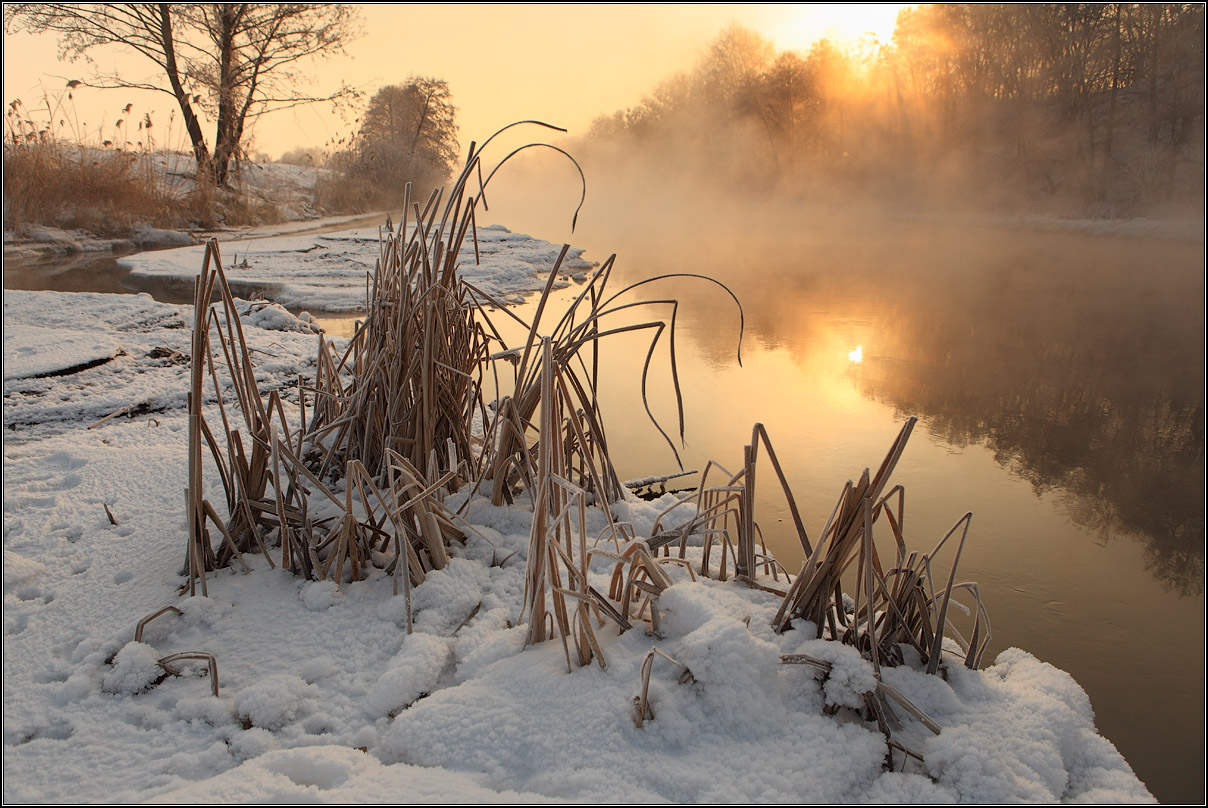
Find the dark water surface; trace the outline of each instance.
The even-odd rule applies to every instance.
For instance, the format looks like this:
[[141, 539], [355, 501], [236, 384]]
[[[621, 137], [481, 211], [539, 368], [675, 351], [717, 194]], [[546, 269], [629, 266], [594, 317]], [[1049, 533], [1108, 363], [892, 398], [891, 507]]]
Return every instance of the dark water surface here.
[[131, 294], [143, 291], [158, 292], [157, 299], [174, 303], [191, 303], [193, 298], [179, 299], [173, 295], [165, 295], [163, 290], [157, 289], [150, 283], [144, 288], [141, 284], [142, 279], [129, 276], [129, 271], [116, 263], [115, 254], [106, 252], [68, 255], [36, 260], [4, 261], [4, 289], [37, 291], [46, 290], [73, 292], [93, 292], [123, 294]]
[[[684, 398], [686, 447], [678, 447], [686, 468], [702, 468], [710, 458], [736, 470], [755, 421], [766, 424], [813, 540], [846, 482], [880, 461], [907, 415], [921, 418], [894, 477], [906, 488], [905, 538], [911, 550], [927, 551], [968, 510], [974, 515], [957, 580], [977, 581], [992, 618], [993, 638], [987, 660], [1013, 645], [1071, 673], [1089, 694], [1099, 727], [1161, 802], [1202, 802], [1204, 795], [1204, 244], [898, 222], [862, 229], [837, 223], [790, 236], [671, 240], [630, 234], [626, 244], [588, 245], [597, 260], [618, 251], [616, 285], [666, 272], [701, 272], [725, 281], [741, 299], [747, 316], [741, 366], [735, 361], [738, 315], [728, 295], [694, 280], [649, 289], [646, 296], [679, 298], [677, 357]], [[643, 413], [639, 382], [646, 337], [634, 337], [607, 348], [601, 409], [622, 479], [673, 472], [675, 458]], [[5, 287], [130, 292], [121, 269], [85, 264], [60, 272], [5, 269]], [[771, 550], [792, 570], [802, 554], [773, 474], [761, 473], [756, 516]], [[650, 404], [669, 434], [676, 432], [675, 402], [664, 359], [651, 372]], [[665, 305], [646, 316], [670, 314]]]

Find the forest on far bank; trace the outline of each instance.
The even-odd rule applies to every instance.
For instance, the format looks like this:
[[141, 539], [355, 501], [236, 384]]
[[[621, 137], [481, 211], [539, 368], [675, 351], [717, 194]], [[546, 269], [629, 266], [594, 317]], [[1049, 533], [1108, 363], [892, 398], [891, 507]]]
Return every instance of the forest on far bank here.
[[631, 157], [644, 173], [684, 172], [723, 187], [762, 191], [776, 188], [801, 197], [874, 197], [886, 202], [1103, 216], [1169, 215], [1203, 210], [1204, 148], [1204, 5], [1197, 4], [946, 4], [912, 7], [901, 12], [891, 43], [866, 40], [845, 48], [823, 39], [805, 53], [780, 51], [758, 34], [736, 24], [719, 34], [693, 69], [665, 79], [636, 106], [599, 117], [578, 147], [585, 161], [624, 162]]
[[[924, 4], [901, 11], [891, 41], [817, 42], [807, 51], [778, 51], [768, 39], [736, 23], [721, 31], [686, 70], [661, 81], [636, 105], [598, 117], [584, 136], [558, 142], [583, 166], [593, 200], [612, 198], [611, 215], [623, 216], [639, 196], [688, 218], [701, 211], [692, 201], [728, 199], [743, 206], [756, 199], [795, 210], [800, 202], [928, 211], [1198, 221], [1204, 215], [1204, 4]], [[278, 9], [259, 5], [242, 37], [210, 49], [199, 37], [201, 22], [233, 24], [227, 5], [153, 7], [177, 29], [140, 16], [141, 4], [8, 5], [5, 29], [55, 31], [76, 51], [107, 45], [128, 48], [150, 36], [166, 54], [184, 29], [198, 46], [191, 75], [219, 82], [210, 91], [174, 95], [183, 106], [167, 114], [115, 103], [112, 125], [93, 129], [78, 123], [72, 95], [90, 90], [80, 79], [25, 104], [15, 98], [7, 107], [4, 131], [5, 231], [25, 232], [34, 224], [126, 238], [140, 227], [207, 229], [326, 214], [383, 210], [399, 205], [408, 182], [419, 199], [448, 180], [461, 155], [454, 91], [442, 77], [419, 75], [379, 88], [359, 109], [354, 130], [280, 157], [297, 171], [267, 172], [240, 125], [209, 135], [191, 124], [186, 139], [180, 133], [195, 104], [220, 121], [223, 97], [241, 76], [247, 114], [263, 114], [277, 95], [231, 65], [256, 63], [256, 32], [285, 13], [301, 15], [303, 23], [352, 39], [342, 26], [356, 15], [353, 7]], [[312, 45], [274, 34], [274, 58], [310, 51]], [[111, 16], [138, 18], [123, 37], [95, 28]], [[525, 198], [529, 209], [541, 201], [550, 185], [542, 175]], [[167, 88], [179, 77], [169, 72], [157, 80]], [[292, 74], [281, 82], [296, 97]]]

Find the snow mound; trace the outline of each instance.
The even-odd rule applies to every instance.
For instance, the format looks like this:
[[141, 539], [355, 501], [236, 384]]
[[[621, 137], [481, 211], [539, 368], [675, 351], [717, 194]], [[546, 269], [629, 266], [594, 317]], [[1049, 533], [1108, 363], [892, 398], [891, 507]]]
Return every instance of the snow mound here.
[[131, 236], [131, 241], [141, 249], [177, 247], [197, 244], [196, 238], [185, 232], [155, 228], [143, 222], [135, 228]]
[[303, 319], [292, 314], [279, 304], [275, 303], [256, 303], [248, 305], [247, 310], [239, 313], [244, 324], [267, 330], [280, 331], [288, 331], [306, 333], [317, 333], [318, 327], [312, 324], [309, 319]]
[[544, 804], [558, 801], [540, 794], [497, 791], [481, 784], [482, 776], [404, 765], [384, 765], [368, 754], [353, 748], [334, 746], [315, 747], [270, 751], [208, 780], [158, 795], [156, 801], [170, 804], [219, 803], [271, 803], [294, 804], [314, 802], [353, 804], [443, 803], [449, 804]]
[[386, 669], [371, 690], [366, 701], [367, 713], [372, 716], [392, 715], [411, 705], [424, 695], [435, 689], [437, 680], [451, 655], [450, 640], [428, 634], [417, 633], [406, 637], [398, 654], [388, 664]]
[[34, 581], [46, 572], [46, 566], [6, 549], [3, 558], [3, 585], [5, 594]]
[[150, 646], [140, 642], [131, 641], [120, 650], [114, 659], [112, 668], [103, 676], [102, 687], [106, 692], [117, 694], [135, 694], [147, 689], [164, 674], [164, 670], [158, 663], [159, 653]]
[[297, 676], [290, 674], [274, 674], [266, 677], [240, 691], [235, 700], [236, 713], [251, 725], [272, 731], [281, 729], [307, 711], [318, 697], [318, 689]]

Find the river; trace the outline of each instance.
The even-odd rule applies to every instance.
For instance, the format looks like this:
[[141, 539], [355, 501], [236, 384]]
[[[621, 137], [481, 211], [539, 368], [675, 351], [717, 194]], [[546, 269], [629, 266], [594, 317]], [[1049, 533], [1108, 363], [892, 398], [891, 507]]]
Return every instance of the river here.
[[[1202, 241], [1154, 240], [893, 219], [853, 222], [834, 218], [822, 226], [698, 234], [692, 240], [630, 230], [611, 244], [577, 240], [597, 260], [618, 251], [616, 285], [667, 272], [701, 272], [726, 283], [742, 300], [747, 323], [738, 365], [738, 316], [732, 300], [712, 284], [679, 280], [646, 294], [678, 298], [677, 365], [684, 394], [685, 446], [678, 446], [685, 468], [702, 468], [709, 459], [737, 469], [755, 421], [767, 425], [813, 540], [846, 480], [879, 463], [906, 416], [921, 418], [894, 478], [906, 487], [906, 539], [911, 549], [928, 550], [966, 510], [975, 514], [957, 580], [977, 581], [993, 622], [989, 659], [1015, 645], [1072, 674], [1089, 694], [1099, 730], [1118, 748], [1161, 802], [1200, 802], [1204, 793], [1204, 251]], [[675, 457], [643, 414], [638, 378], [645, 345], [636, 337], [607, 351], [601, 408], [621, 479], [676, 471]], [[65, 266], [62, 260], [5, 271], [5, 287], [131, 292], [131, 280], [108, 257]], [[756, 515], [770, 548], [790, 570], [801, 563], [801, 550], [772, 474], [762, 475]], [[650, 403], [657, 417], [674, 435], [675, 405], [664, 358], [651, 372]], [[188, 302], [143, 284], [160, 299]], [[348, 326], [335, 318], [326, 321], [334, 331]]]

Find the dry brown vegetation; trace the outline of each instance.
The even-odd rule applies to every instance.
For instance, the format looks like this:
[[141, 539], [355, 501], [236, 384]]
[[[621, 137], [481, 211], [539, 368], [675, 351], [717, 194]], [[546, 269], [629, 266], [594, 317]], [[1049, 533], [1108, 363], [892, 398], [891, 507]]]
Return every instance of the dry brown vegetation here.
[[166, 206], [161, 195], [145, 183], [133, 181], [136, 173], [136, 157], [120, 153], [89, 155], [81, 153], [74, 154], [54, 144], [34, 143], [18, 145], [6, 144], [4, 172], [5, 226], [10, 230], [30, 222], [100, 231], [123, 219], [158, 222]]
[[19, 99], [11, 103], [5, 117], [4, 162], [4, 227], [15, 232], [30, 224], [85, 230], [99, 236], [126, 236], [142, 222], [163, 228], [210, 227], [260, 222], [276, 218], [275, 208], [244, 190], [216, 188], [212, 182], [195, 176], [193, 160], [185, 155], [156, 148], [151, 132], [154, 123], [148, 114], [132, 135], [120, 117], [106, 139], [86, 136], [74, 120], [69, 127], [66, 120], [74, 114], [66, 98], [45, 96], [43, 110], [28, 111]]
[[[524, 499], [533, 511], [522, 612], [528, 644], [559, 638], [569, 668], [606, 662], [598, 633], [610, 625], [623, 632], [645, 623], [657, 634], [660, 594], [674, 584], [673, 568], [686, 568], [686, 575], [738, 580], [782, 599], [773, 627], [783, 632], [794, 619], [812, 622], [817, 635], [856, 646], [875, 669], [903, 663], [903, 646], [913, 648], [932, 674], [958, 645], [962, 664], [976, 668], [989, 640], [989, 622], [973, 584], [956, 583], [955, 571], [972, 516], [967, 513], [930, 553], [908, 552], [903, 532], [905, 491], [889, 481], [916, 421], [909, 418], [876, 473], [846, 483], [816, 545], [808, 536], [767, 431], [757, 423], [737, 474], [711, 463], [696, 490], [668, 506], [646, 538], [615, 518], [607, 505], [626, 496], [613, 468], [597, 394], [599, 344], [620, 333], [650, 334], [642, 384], [663, 333], [674, 334], [676, 300], [622, 302], [633, 286], [609, 294], [610, 257], [550, 328], [545, 313], [565, 250], [555, 263], [521, 343], [506, 345], [485, 308], [492, 300], [457, 276], [460, 245], [475, 238], [474, 213], [478, 198], [468, 192], [482, 155], [474, 150], [448, 197], [437, 191], [396, 230], [385, 231], [375, 272], [368, 280], [366, 317], [342, 353], [321, 338], [314, 383], [299, 382], [298, 415], [290, 419], [279, 393], [261, 394], [215, 241], [209, 244], [197, 289], [190, 402], [187, 591], [206, 593], [207, 574], [256, 552], [306, 578], [356, 582], [376, 568], [392, 576], [407, 599], [410, 626], [410, 591], [432, 570], [443, 568], [471, 527], [444, 497], [464, 485], [502, 505]], [[807, 559], [794, 577], [763, 549], [753, 505], [762, 450], [786, 497]], [[891, 737], [893, 700], [913, 715], [922, 713], [887, 685], [866, 695], [866, 716], [883, 728], [891, 748], [912, 754]], [[225, 492], [226, 518], [203, 495], [203, 451], [208, 448]], [[953, 593], [965, 590], [975, 598], [968, 639], [953, 626]], [[617, 313], [640, 311], [651, 305], [671, 306], [670, 319], [612, 324]], [[896, 549], [893, 566], [883, 562], [873, 537], [876, 528]], [[937, 569], [938, 555], [959, 531], [954, 557], [946, 573]], [[589, 537], [588, 511], [595, 506], [606, 522], [602, 532]], [[797, 655], [782, 661], [827, 668], [827, 662]], [[607, 593], [591, 585], [590, 572], [606, 574]], [[648, 704], [639, 698], [637, 724], [653, 717]], [[643, 665], [643, 694], [655, 658]], [[667, 340], [677, 397], [673, 340]]]
[[244, 194], [221, 192], [204, 182], [198, 184], [167, 172], [145, 155], [64, 145], [50, 141], [5, 146], [4, 161], [5, 229], [15, 231], [32, 224], [83, 230], [101, 236], [126, 236], [142, 222], [161, 228], [213, 227], [273, 220], [275, 209]]

